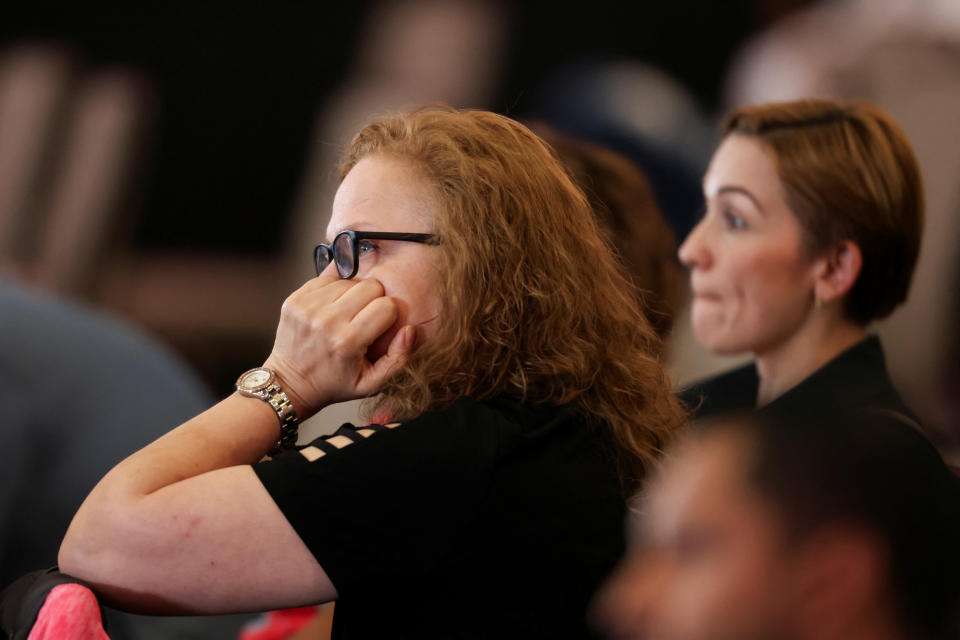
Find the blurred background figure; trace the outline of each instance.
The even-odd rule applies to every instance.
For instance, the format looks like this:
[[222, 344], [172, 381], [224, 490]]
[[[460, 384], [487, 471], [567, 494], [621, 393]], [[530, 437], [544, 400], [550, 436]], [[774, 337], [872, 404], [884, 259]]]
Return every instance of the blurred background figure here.
[[657, 638], [663, 640], [839, 639], [948, 638], [957, 632], [960, 590], [956, 577], [960, 568], [960, 497], [957, 478], [947, 470], [934, 447], [912, 427], [883, 413], [863, 412], [818, 422], [795, 416], [791, 421], [761, 422], [759, 417], [724, 418], [707, 424], [671, 455], [637, 510], [636, 547], [594, 602], [598, 622], [611, 638]]
[[606, 61], [578, 61], [551, 71], [537, 89], [529, 108], [533, 117], [560, 131], [611, 149], [631, 159], [649, 178], [668, 223], [678, 237], [684, 237], [697, 221], [701, 201], [700, 180], [714, 142], [715, 134], [709, 120], [689, 90], [676, 79], [655, 66], [634, 61], [619, 59]]
[[[77, 509], [96, 482], [128, 453], [167, 432], [171, 425], [201, 411], [212, 399], [203, 381], [170, 350], [114, 318], [0, 279], [0, 363], [11, 378], [0, 392], [0, 521], [0, 588], [29, 571], [56, 565], [60, 541]], [[161, 620], [110, 612], [110, 623], [118, 638], [135, 637], [147, 640], [173, 638], [204, 638], [210, 633], [234, 633], [247, 617]]]
[[532, 130], [551, 145], [579, 187], [584, 191], [596, 216], [605, 239], [614, 250], [637, 288], [647, 316], [662, 341], [669, 338], [673, 325], [673, 319], [686, 301], [686, 277], [676, 255], [676, 241], [672, 229], [659, 209], [654, 193], [644, 172], [626, 157], [609, 149], [558, 132], [542, 124], [535, 125]]

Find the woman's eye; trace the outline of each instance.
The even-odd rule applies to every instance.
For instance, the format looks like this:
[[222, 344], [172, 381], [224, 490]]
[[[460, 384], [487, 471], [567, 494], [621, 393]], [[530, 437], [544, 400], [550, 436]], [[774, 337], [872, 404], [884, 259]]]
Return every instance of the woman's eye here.
[[377, 245], [373, 242], [369, 240], [360, 240], [357, 245], [358, 247], [358, 251], [361, 256], [365, 254], [377, 250]]
[[741, 217], [729, 211], [724, 211], [723, 214], [724, 219], [728, 228], [736, 230], [746, 228], [746, 221]]

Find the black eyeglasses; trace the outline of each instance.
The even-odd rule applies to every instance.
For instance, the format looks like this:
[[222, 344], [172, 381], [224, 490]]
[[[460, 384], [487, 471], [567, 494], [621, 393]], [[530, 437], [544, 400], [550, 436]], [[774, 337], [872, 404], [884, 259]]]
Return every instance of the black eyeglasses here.
[[364, 251], [363, 240], [372, 239], [394, 240], [410, 242], [426, 243], [434, 240], [435, 236], [431, 234], [387, 232], [367, 232], [346, 230], [337, 234], [331, 244], [318, 244], [314, 250], [314, 257], [316, 272], [318, 276], [327, 268], [331, 262], [335, 262], [337, 271], [341, 279], [351, 279], [357, 274], [360, 254]]

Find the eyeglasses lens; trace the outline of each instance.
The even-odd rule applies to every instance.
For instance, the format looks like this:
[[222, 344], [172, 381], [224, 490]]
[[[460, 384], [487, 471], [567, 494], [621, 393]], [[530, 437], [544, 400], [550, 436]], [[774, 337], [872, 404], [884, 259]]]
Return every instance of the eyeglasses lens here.
[[354, 251], [352, 239], [347, 233], [342, 233], [335, 238], [333, 246], [333, 252], [338, 272], [344, 278], [352, 275], [354, 264]]
[[332, 252], [325, 246], [320, 245], [315, 250], [315, 262], [316, 272], [318, 276], [325, 270], [332, 260]]

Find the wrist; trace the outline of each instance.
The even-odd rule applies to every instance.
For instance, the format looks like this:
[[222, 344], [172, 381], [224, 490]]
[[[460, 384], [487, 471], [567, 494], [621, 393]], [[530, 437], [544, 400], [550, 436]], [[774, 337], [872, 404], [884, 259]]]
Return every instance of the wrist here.
[[271, 456], [283, 451], [291, 449], [297, 444], [299, 419], [295, 406], [287, 394], [281, 377], [272, 369], [265, 367], [257, 367], [244, 372], [238, 379], [236, 383], [236, 390], [240, 395], [258, 399], [269, 405], [275, 414], [279, 422], [279, 430], [277, 439], [269, 452]]
[[[286, 390], [286, 394], [290, 402], [300, 419], [302, 421], [316, 413], [318, 409], [313, 408], [298, 394], [294, 388], [287, 385], [283, 385]], [[282, 376], [279, 377], [283, 380]]]
[[297, 373], [293, 367], [287, 365], [284, 360], [271, 354], [264, 362], [263, 367], [274, 371], [280, 380], [282, 385], [300, 420], [304, 421], [326, 406], [326, 402], [319, 398], [311, 397], [317, 393], [310, 394], [314, 389], [306, 379]]

